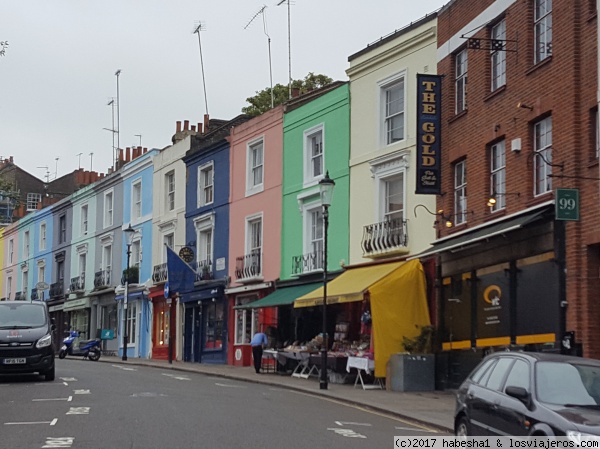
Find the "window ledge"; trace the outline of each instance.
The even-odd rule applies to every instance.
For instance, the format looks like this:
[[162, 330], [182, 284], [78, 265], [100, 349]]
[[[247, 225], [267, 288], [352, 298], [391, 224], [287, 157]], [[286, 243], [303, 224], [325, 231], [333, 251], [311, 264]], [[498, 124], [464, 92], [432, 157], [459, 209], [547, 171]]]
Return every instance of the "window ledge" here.
[[530, 68], [525, 72], [525, 75], [529, 75], [542, 67], [543, 67], [548, 64], [552, 61], [552, 55], [551, 55], [539, 62]]
[[461, 118], [462, 117], [467, 115], [468, 109], [466, 109], [455, 115], [448, 120], [448, 123], [451, 123]]
[[497, 96], [506, 91], [506, 84], [504, 84], [504, 85], [500, 87], [486, 95], [483, 99], [484, 102], [486, 102]]

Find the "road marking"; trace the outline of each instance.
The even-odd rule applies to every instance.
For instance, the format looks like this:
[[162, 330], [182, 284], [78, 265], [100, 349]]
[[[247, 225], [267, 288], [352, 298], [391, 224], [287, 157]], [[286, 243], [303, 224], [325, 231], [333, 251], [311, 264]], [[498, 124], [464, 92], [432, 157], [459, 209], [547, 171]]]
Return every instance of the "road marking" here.
[[134, 371], [138, 370], [136, 368], [132, 368], [121, 365], [113, 364], [112, 366], [120, 369], [126, 371]]
[[71, 407], [69, 411], [65, 414], [68, 415], [85, 415], [89, 414], [90, 407]]
[[74, 441], [74, 437], [47, 437], [45, 444], [42, 448], [67, 448], [71, 447]]
[[[436, 430], [423, 428], [424, 427], [418, 427], [418, 430], [431, 433], [440, 433]], [[417, 430], [413, 427], [403, 427], [395, 426], [395, 429], [402, 430], [414, 431]]]
[[37, 399], [33, 399], [31, 400], [35, 402], [48, 401], [65, 401], [69, 402], [72, 400], [72, 396], [67, 397], [69, 398], [55, 398]]
[[79, 390], [73, 390], [74, 392], [74, 394], [91, 394], [90, 390], [88, 389], [81, 389]]
[[52, 421], [39, 421], [37, 422], [7, 422], [3, 424], [6, 425], [25, 425], [44, 424], [48, 424], [52, 425]]
[[54, 426], [56, 424], [57, 420], [57, 418], [56, 418], [49, 424], [52, 426]]
[[173, 378], [179, 380], [184, 380], [188, 381], [191, 380], [190, 378], [167, 373], [162, 373], [162, 375]]
[[72, 377], [60, 377], [60, 379], [66, 382], [76, 382], [77, 380], [76, 378]]
[[347, 425], [367, 426], [372, 426], [372, 424], [367, 423], [363, 423], [349, 422], [335, 421], [336, 424], [340, 426]]
[[345, 437], [358, 438], [367, 438], [366, 436], [361, 434], [357, 433], [351, 429], [328, 428], [327, 428], [327, 430], [332, 431], [337, 434]]
[[240, 385], [234, 385], [218, 383], [218, 382], [214, 384], [217, 386], [232, 388], [247, 388], [246, 386]]

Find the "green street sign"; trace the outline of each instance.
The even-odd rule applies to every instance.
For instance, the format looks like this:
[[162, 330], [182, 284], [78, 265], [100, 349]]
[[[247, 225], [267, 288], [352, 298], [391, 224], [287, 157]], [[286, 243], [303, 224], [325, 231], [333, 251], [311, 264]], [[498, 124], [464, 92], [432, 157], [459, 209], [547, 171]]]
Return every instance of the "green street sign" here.
[[579, 189], [562, 189], [558, 188], [555, 193], [555, 219], [560, 220], [579, 221], [579, 210], [580, 206], [579, 201]]

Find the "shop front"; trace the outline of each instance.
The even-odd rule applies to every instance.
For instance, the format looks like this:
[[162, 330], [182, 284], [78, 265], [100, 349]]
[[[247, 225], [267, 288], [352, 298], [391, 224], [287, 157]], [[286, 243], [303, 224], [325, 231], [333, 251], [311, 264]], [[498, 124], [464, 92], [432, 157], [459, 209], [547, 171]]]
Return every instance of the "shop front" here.
[[81, 298], [65, 300], [63, 308], [63, 312], [69, 314], [69, 323], [70, 329], [79, 332], [79, 338], [82, 340], [86, 340], [96, 336], [89, 335], [92, 331], [90, 326], [91, 302], [89, 297], [83, 297]]
[[184, 325], [183, 360], [187, 362], [223, 364], [227, 362], [227, 304], [224, 292], [224, 283], [199, 289], [185, 294], [179, 299], [184, 306]]
[[107, 355], [116, 355], [119, 349], [119, 343], [117, 339], [118, 321], [118, 308], [116, 303], [114, 290], [109, 290], [92, 297], [92, 311], [96, 310], [96, 314], [92, 313], [92, 318], [95, 324], [96, 333], [94, 336], [101, 339], [101, 345], [103, 353]]
[[57, 354], [62, 346], [63, 340], [67, 335], [69, 325], [68, 320], [68, 315], [63, 311], [64, 305], [64, 298], [53, 300], [48, 300], [47, 302], [49, 314], [52, 321], [56, 327], [53, 338], [53, 344], [54, 350]]
[[126, 348], [127, 358], [149, 358], [151, 350], [152, 312], [152, 307], [146, 290], [137, 289], [129, 292], [127, 296], [127, 307], [125, 316], [125, 298], [123, 294], [119, 294], [114, 298], [117, 304], [118, 316], [118, 327], [119, 331], [117, 344], [119, 349], [119, 357], [123, 356], [123, 336], [124, 326], [126, 326], [127, 343]]
[[438, 375], [444, 388], [456, 388], [480, 359], [490, 352], [506, 349], [561, 352], [560, 342], [565, 331], [564, 225], [554, 221], [551, 208], [539, 208], [491, 224], [485, 227], [436, 242], [432, 249], [420, 255], [422, 259], [435, 255], [439, 258], [438, 301], [440, 316], [440, 332], [445, 360]]
[[161, 360], [169, 360], [169, 353], [170, 343], [172, 346], [172, 352], [171, 357], [174, 357], [175, 340], [176, 336], [172, 331], [175, 327], [175, 310], [176, 304], [171, 300], [165, 299], [165, 291], [163, 286], [150, 288], [149, 296], [152, 302], [153, 315], [152, 332], [152, 347], [151, 358]]

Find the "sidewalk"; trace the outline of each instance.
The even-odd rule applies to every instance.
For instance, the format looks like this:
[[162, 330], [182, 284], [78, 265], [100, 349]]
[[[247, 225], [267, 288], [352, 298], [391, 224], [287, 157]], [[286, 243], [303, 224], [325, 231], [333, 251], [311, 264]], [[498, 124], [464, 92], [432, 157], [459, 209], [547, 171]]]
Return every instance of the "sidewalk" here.
[[130, 358], [126, 361], [122, 361], [120, 357], [102, 355], [100, 362], [120, 364], [148, 366], [163, 369], [197, 373], [230, 379], [264, 384], [298, 391], [317, 396], [324, 397], [374, 410], [399, 417], [424, 425], [425, 427], [445, 432], [453, 433], [453, 417], [455, 402], [455, 395], [453, 391], [415, 392], [398, 392], [382, 390], [363, 390], [358, 384], [355, 389], [353, 384], [338, 384], [328, 383], [328, 390], [320, 390], [318, 379], [314, 378], [304, 379], [278, 374], [256, 374], [253, 367], [240, 367], [229, 365], [220, 365], [193, 363], [174, 361], [171, 365], [167, 361]]

